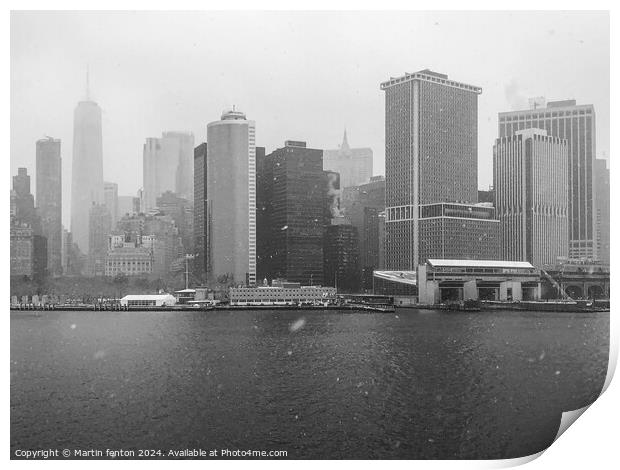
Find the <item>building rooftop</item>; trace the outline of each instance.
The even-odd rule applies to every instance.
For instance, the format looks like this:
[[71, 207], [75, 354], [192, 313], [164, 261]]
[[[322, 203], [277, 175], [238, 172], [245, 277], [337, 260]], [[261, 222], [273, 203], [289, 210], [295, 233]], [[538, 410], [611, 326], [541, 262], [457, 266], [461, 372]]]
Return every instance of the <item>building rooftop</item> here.
[[484, 268], [484, 267], [491, 268], [509, 268], [532, 269], [535, 267], [528, 262], [518, 261], [490, 260], [460, 260], [438, 259], [428, 259], [428, 264], [434, 267], [461, 267]]
[[407, 73], [400, 77], [390, 77], [390, 80], [381, 83], [380, 88], [383, 90], [402, 83], [417, 80], [425, 81], [473, 92], [477, 94], [482, 94], [482, 88], [480, 87], [450, 80], [449, 80], [447, 75], [431, 71], [428, 68], [414, 73]]

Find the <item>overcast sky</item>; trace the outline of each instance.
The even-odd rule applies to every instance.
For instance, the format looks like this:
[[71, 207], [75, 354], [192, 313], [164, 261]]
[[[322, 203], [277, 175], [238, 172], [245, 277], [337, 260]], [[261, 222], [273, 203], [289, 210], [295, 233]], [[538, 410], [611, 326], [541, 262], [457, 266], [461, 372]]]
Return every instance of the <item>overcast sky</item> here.
[[62, 139], [63, 177], [63, 222], [69, 223], [73, 109], [85, 95], [86, 67], [90, 67], [91, 96], [103, 109], [104, 180], [119, 183], [119, 195], [134, 195], [142, 185], [142, 145], [145, 138], [171, 129], [194, 132], [196, 145], [206, 139], [206, 123], [219, 119], [222, 110], [234, 104], [256, 122], [257, 144], [271, 151], [288, 139], [304, 140], [313, 148], [338, 148], [346, 126], [350, 145], [373, 148], [375, 174], [384, 174], [384, 97], [378, 85], [390, 77], [427, 68], [448, 75], [452, 79], [484, 88], [479, 100], [479, 188], [487, 188], [492, 182], [492, 146], [497, 134], [497, 112], [525, 108], [529, 96], [546, 96], [548, 100], [575, 99], [581, 104], [594, 104], [597, 115], [597, 157], [609, 157], [609, 21], [607, 13], [545, 12], [226, 12], [210, 13], [142, 12], [19, 12], [11, 14], [11, 176], [22, 166], [27, 166], [35, 189], [35, 141], [47, 135]]

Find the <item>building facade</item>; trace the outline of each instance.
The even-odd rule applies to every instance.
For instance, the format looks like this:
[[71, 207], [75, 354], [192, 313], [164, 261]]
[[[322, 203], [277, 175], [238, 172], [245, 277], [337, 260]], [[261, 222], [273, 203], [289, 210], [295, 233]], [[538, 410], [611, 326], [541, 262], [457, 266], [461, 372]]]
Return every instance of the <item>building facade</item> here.
[[256, 285], [256, 180], [255, 125], [254, 121], [247, 120], [245, 114], [234, 110], [222, 113], [221, 120], [209, 123], [207, 127], [207, 213], [206, 230], [207, 238], [209, 275], [210, 279], [241, 284]]
[[497, 139], [494, 148], [494, 184], [498, 217], [500, 221], [500, 232], [502, 259], [516, 261], [526, 261], [538, 267], [548, 264], [555, 264], [559, 258], [566, 258], [569, 254], [568, 232], [569, 216], [569, 171], [568, 148], [566, 140], [547, 135], [546, 130], [536, 129], [518, 131], [513, 135]]
[[597, 251], [599, 259], [603, 264], [610, 264], [610, 173], [605, 159], [596, 159], [595, 164], [595, 171], [596, 225], [596, 240], [598, 248]]
[[111, 225], [114, 229], [119, 217], [119, 206], [118, 187], [118, 183], [108, 182], [104, 182], [104, 203], [108, 209], [110, 213], [111, 217]]
[[323, 161], [323, 169], [327, 171], [332, 171], [340, 174], [340, 183], [342, 188], [363, 184], [369, 181], [373, 173], [373, 153], [371, 148], [351, 148], [348, 143], [347, 134], [345, 129], [342, 143], [339, 149], [328, 150], [324, 150]]
[[391, 79], [381, 84], [381, 89], [385, 91], [386, 185], [386, 268], [414, 270], [420, 257], [419, 224], [419, 205], [443, 202], [477, 202], [477, 122], [478, 96], [483, 90], [479, 87], [449, 80], [447, 75], [425, 70]]
[[345, 217], [336, 217], [331, 220], [331, 224], [325, 227], [323, 251], [324, 281], [324, 285], [337, 288], [339, 292], [352, 293], [360, 292], [361, 284], [359, 265], [359, 235], [357, 230]]
[[365, 290], [371, 290], [373, 285], [373, 271], [379, 268], [380, 236], [379, 232], [380, 228], [379, 214], [385, 212], [385, 178], [381, 176], [371, 177], [370, 182], [359, 186], [346, 187], [342, 190], [341, 201], [342, 212], [358, 230], [359, 236], [359, 242], [360, 260], [359, 267], [361, 271], [362, 285]]
[[545, 129], [549, 137], [556, 137], [567, 141], [568, 182], [569, 220], [568, 227], [569, 257], [573, 259], [597, 259], [595, 227], [596, 211], [593, 185], [594, 177], [594, 164], [596, 153], [596, 123], [594, 107], [590, 105], [577, 105], [575, 100], [567, 100], [544, 103], [544, 99], [538, 98], [533, 109], [499, 113], [499, 138], [513, 136], [519, 131], [532, 128]]
[[89, 244], [90, 250], [88, 254], [88, 275], [93, 276], [104, 276], [106, 271], [106, 260], [108, 248], [108, 237], [111, 231], [111, 216], [108, 207], [103, 204], [92, 204], [89, 216]]
[[419, 253], [418, 264], [423, 264], [430, 259], [500, 260], [500, 246], [499, 233], [500, 223], [495, 216], [495, 208], [486, 203], [474, 204], [440, 203], [419, 206]]
[[79, 102], [74, 112], [74, 124], [71, 197], [71, 230], [74, 241], [85, 254], [89, 254], [89, 214], [93, 203], [100, 204], [104, 203], [103, 192], [103, 164], [102, 141], [101, 109], [98, 104], [88, 98], [84, 101]]
[[26, 276], [30, 278], [33, 276], [33, 260], [34, 256], [33, 235], [32, 228], [27, 223], [18, 222], [16, 219], [12, 219], [10, 229], [10, 276]]
[[122, 242], [114, 241], [113, 237], [110, 237], [108, 253], [106, 258], [105, 275], [110, 276], [124, 275], [128, 276], [151, 275], [153, 271], [153, 253], [151, 249], [129, 242]]
[[206, 275], [208, 271], [208, 266], [207, 247], [206, 242], [207, 238], [206, 233], [207, 206], [206, 195], [207, 173], [207, 143], [205, 142], [197, 146], [194, 151], [194, 168], [193, 172], [194, 176], [194, 250], [195, 256], [193, 265], [194, 267], [194, 274], [201, 284], [206, 283]]
[[310, 285], [321, 285], [323, 281], [323, 220], [325, 193], [323, 171], [322, 150], [306, 148], [306, 142], [286, 141], [285, 146], [266, 156], [257, 156], [257, 267], [259, 280], [279, 278]]
[[36, 207], [41, 220], [42, 235], [47, 238], [47, 263], [49, 275], [62, 275], [62, 175], [61, 144], [60, 140], [49, 137], [36, 142]]

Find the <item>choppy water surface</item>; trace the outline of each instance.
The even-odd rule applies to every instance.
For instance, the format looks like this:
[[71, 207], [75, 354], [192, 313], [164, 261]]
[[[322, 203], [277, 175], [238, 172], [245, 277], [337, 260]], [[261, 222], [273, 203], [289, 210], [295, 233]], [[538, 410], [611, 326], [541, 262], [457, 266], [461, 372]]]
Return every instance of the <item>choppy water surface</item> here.
[[11, 449], [67, 448], [100, 449], [225, 449], [287, 450], [289, 458], [508, 458], [532, 454], [550, 445], [557, 431], [562, 411], [583, 407], [596, 399], [605, 381], [609, 344], [609, 314], [585, 314], [537, 312], [487, 312], [467, 313], [421, 312], [403, 309], [394, 314], [360, 314], [329, 312], [125, 312], [20, 312], [11, 314]]

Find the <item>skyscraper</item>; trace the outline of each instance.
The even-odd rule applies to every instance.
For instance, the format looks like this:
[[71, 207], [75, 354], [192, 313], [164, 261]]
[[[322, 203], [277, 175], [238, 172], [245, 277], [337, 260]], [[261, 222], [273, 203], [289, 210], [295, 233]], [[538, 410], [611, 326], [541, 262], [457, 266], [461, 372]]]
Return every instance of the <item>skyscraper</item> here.
[[104, 203], [108, 209], [110, 213], [111, 217], [111, 225], [114, 229], [117, 221], [119, 217], [119, 206], [118, 187], [117, 183], [108, 182], [104, 182]]
[[358, 230], [359, 238], [359, 250], [360, 254], [359, 265], [362, 277], [362, 285], [364, 289], [372, 289], [373, 271], [379, 268], [379, 214], [385, 210], [385, 178], [381, 176], [371, 177], [370, 182], [357, 186], [351, 186], [342, 190], [341, 203], [343, 213]]
[[193, 171], [194, 177], [194, 238], [195, 256], [193, 265], [195, 277], [203, 283], [206, 283], [206, 274], [208, 271], [207, 260], [206, 227], [207, 212], [206, 195], [207, 173], [207, 143], [205, 142], [197, 146], [194, 151], [194, 167]]
[[209, 123], [207, 127], [207, 140], [208, 144], [207, 159], [207, 229], [208, 261], [211, 279], [227, 282], [256, 284], [256, 173], [255, 150], [255, 123], [246, 119], [245, 113], [233, 110], [222, 113], [221, 120]]
[[339, 216], [331, 219], [329, 224], [325, 228], [323, 251], [324, 281], [324, 285], [336, 287], [339, 292], [357, 293], [360, 289], [359, 252], [359, 236], [357, 228], [352, 225], [345, 217]]
[[568, 182], [569, 204], [569, 220], [568, 229], [569, 257], [575, 259], [596, 259], [595, 220], [596, 214], [595, 199], [593, 191], [594, 163], [596, 153], [595, 114], [593, 105], [577, 105], [575, 100], [551, 101], [545, 104], [543, 98], [538, 98], [532, 109], [499, 113], [499, 138], [515, 135], [517, 131], [533, 128], [546, 130], [548, 136], [557, 137], [568, 141], [569, 178]]
[[58, 275], [62, 273], [62, 177], [61, 144], [60, 140], [49, 137], [36, 142], [36, 205], [42, 224], [42, 233], [47, 239], [47, 267], [49, 274]]
[[516, 261], [526, 261], [538, 267], [557, 263], [559, 258], [566, 258], [568, 254], [568, 178], [569, 167], [567, 144], [566, 140], [548, 136], [546, 130], [534, 129], [526, 129], [509, 136], [497, 139], [494, 148], [494, 184], [498, 216], [500, 224], [502, 259]]
[[276, 150], [270, 154], [257, 159], [257, 216], [258, 250], [257, 257], [259, 281], [265, 277], [271, 280], [278, 278], [303, 284], [323, 285], [323, 216], [325, 196], [322, 155], [322, 150], [306, 148], [306, 142], [286, 141], [284, 147]]
[[164, 132], [161, 138], [147, 138], [143, 148], [143, 181], [146, 212], [156, 207], [156, 199], [167, 191], [175, 192], [180, 196], [192, 201], [193, 197], [193, 167], [192, 163], [194, 147], [194, 138], [191, 133], [175, 132]]
[[74, 112], [74, 124], [71, 197], [71, 230], [74, 241], [84, 253], [89, 253], [89, 214], [93, 204], [103, 204], [103, 164], [102, 141], [101, 109], [98, 104], [90, 99], [87, 83], [87, 94], [85, 100], [79, 102]]
[[610, 264], [610, 172], [608, 168], [605, 159], [595, 159], [595, 171], [596, 223], [596, 238], [598, 249], [599, 260], [606, 264]]
[[386, 168], [386, 269], [414, 270], [420, 259], [419, 220], [419, 205], [447, 202], [477, 202], [477, 100], [482, 88], [450, 80], [447, 75], [437, 73], [427, 70], [418, 72], [391, 79], [381, 84], [381, 88], [386, 94], [385, 108]]
[[106, 260], [108, 248], [108, 237], [111, 232], [111, 216], [108, 208], [103, 204], [93, 204], [89, 213], [89, 245], [90, 249], [88, 257], [88, 275], [93, 276], [101, 276], [105, 275], [106, 269]]
[[323, 169], [340, 173], [340, 180], [341, 188], [363, 184], [368, 182], [373, 173], [373, 153], [371, 148], [351, 148], [348, 142], [346, 129], [345, 129], [342, 143], [340, 148], [331, 150], [324, 150], [323, 161]]

